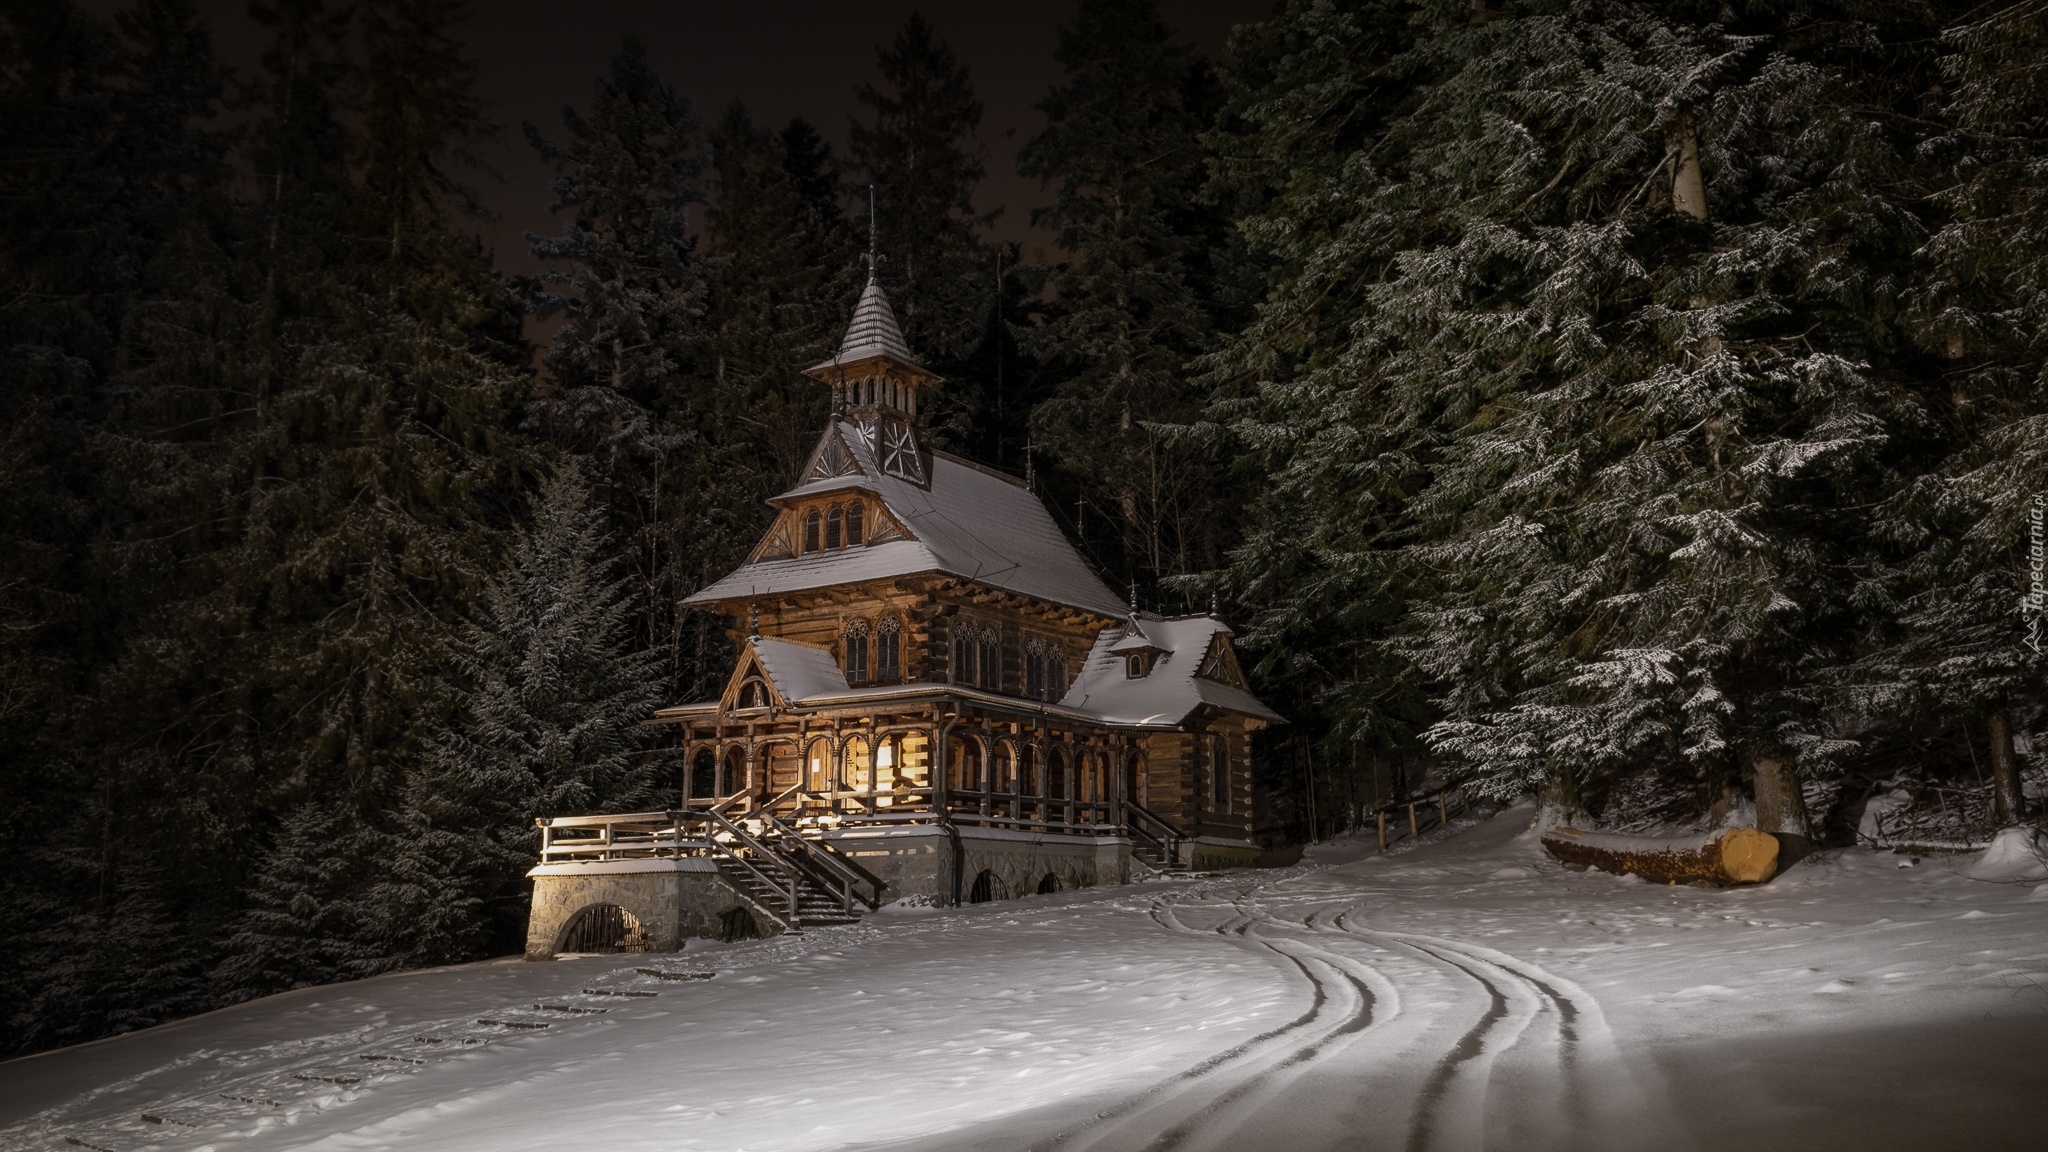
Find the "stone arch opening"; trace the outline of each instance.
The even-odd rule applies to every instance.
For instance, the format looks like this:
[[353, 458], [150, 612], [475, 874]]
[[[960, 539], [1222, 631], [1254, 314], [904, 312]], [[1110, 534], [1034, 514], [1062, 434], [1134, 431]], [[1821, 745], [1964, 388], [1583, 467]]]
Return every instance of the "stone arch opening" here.
[[1036, 889], [1037, 894], [1043, 895], [1056, 893], [1061, 890], [1061, 883], [1056, 873], [1048, 872], [1040, 880]]
[[648, 950], [647, 936], [639, 920], [629, 911], [615, 904], [596, 904], [581, 910], [567, 925], [557, 952], [576, 953], [603, 953], [644, 952]]
[[976, 876], [971, 887], [968, 901], [971, 905], [1009, 899], [1010, 895], [1007, 884], [990, 869], [983, 869]]

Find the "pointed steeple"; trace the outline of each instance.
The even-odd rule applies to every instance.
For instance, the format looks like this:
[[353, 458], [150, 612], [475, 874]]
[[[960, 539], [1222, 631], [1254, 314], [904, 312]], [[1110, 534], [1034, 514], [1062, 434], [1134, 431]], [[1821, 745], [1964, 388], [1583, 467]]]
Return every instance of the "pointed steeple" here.
[[835, 412], [892, 409], [914, 420], [920, 386], [939, 383], [942, 379], [915, 360], [877, 274], [883, 258], [877, 248], [874, 190], [870, 185], [870, 246], [865, 258], [869, 275], [837, 354], [805, 370], [806, 374], [833, 386]]
[[827, 366], [849, 364], [873, 358], [886, 357], [922, 371], [912, 356], [892, 308], [878, 280], [872, 273], [857, 304], [837, 356], [813, 368], [812, 373]]

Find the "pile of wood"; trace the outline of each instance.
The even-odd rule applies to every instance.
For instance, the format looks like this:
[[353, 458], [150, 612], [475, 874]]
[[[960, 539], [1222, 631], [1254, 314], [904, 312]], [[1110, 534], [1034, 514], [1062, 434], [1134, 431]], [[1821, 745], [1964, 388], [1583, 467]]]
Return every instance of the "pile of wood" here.
[[1546, 830], [1540, 837], [1545, 849], [1555, 858], [1567, 864], [1590, 867], [1617, 874], [1631, 874], [1656, 883], [1718, 886], [1757, 883], [1770, 879], [1779, 865], [1779, 840], [1757, 829], [1740, 828], [1686, 837], [1646, 837], [1584, 831], [1561, 826]]

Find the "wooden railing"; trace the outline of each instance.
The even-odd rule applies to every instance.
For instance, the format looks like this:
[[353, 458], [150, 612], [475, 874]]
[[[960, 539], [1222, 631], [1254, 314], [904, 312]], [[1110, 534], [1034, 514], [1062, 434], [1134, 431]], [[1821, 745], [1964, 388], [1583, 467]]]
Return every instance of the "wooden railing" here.
[[803, 870], [772, 845], [716, 809], [682, 809], [653, 812], [536, 819], [541, 835], [540, 861], [545, 864], [712, 857], [755, 880], [773, 896], [765, 901], [742, 889], [739, 894], [757, 911], [788, 928], [796, 926]]
[[1167, 866], [1180, 864], [1180, 846], [1185, 837], [1176, 827], [1135, 801], [1125, 800], [1122, 805], [1125, 815], [1125, 829], [1134, 840], [1152, 847]]
[[[1403, 838], [1397, 824], [1394, 836], [1389, 837], [1389, 816], [1400, 817], [1405, 809], [1408, 838], [1418, 837], [1422, 831], [1447, 825], [1454, 811], [1463, 812], [1470, 809], [1470, 801], [1462, 783], [1451, 783], [1374, 809], [1378, 836], [1378, 850], [1383, 854], [1391, 844]], [[1432, 799], [1434, 803], [1435, 822], [1428, 821]], [[1418, 805], [1423, 815], [1418, 819]]]
[[[851, 914], [854, 902], [858, 900], [872, 910], [879, 908], [886, 883], [826, 844], [806, 837], [795, 827], [764, 810], [760, 817], [766, 830], [775, 833], [774, 843], [783, 859], [803, 872], [815, 886], [839, 899], [843, 911]], [[868, 886], [866, 894], [859, 890], [862, 885]]]

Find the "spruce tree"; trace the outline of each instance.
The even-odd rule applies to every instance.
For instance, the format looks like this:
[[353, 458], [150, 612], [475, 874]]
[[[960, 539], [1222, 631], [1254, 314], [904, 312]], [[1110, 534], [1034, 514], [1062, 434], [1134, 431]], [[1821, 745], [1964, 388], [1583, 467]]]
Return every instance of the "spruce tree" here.
[[[7, 431], [0, 436], [7, 511], [0, 514], [0, 783], [11, 800], [2, 830], [23, 849], [0, 889], [0, 918], [15, 946], [0, 967], [0, 1009], [20, 1045], [89, 1039], [211, 1006], [203, 974], [204, 928], [223, 922], [240, 878], [226, 854], [203, 851], [204, 833], [246, 828], [242, 792], [197, 769], [192, 729], [179, 722], [206, 710], [193, 668], [163, 657], [196, 636], [217, 645], [231, 625], [184, 609], [209, 576], [204, 559], [219, 542], [198, 453], [237, 319], [224, 134], [206, 123], [219, 109], [225, 76], [189, 0], [142, 0], [104, 27], [68, 4], [15, 6], [0, 16], [8, 173], [20, 182], [1, 193], [0, 260], [23, 292], [0, 320]], [[169, 664], [170, 677], [134, 675]]]
[[410, 963], [444, 963], [515, 947], [522, 938], [529, 893], [522, 877], [534, 858], [536, 816], [642, 809], [675, 780], [646, 722], [661, 700], [660, 653], [638, 637], [634, 589], [617, 574], [605, 518], [573, 461], [560, 467], [536, 492], [530, 525], [515, 544], [505, 566], [487, 585], [453, 648], [459, 706], [454, 722], [435, 740], [406, 789], [402, 815], [385, 846], [393, 868], [373, 890], [374, 904]]
[[1024, 331], [1022, 347], [1055, 381], [1031, 415], [1032, 432], [1082, 496], [1109, 515], [1117, 531], [1124, 570], [1151, 580], [1217, 566], [1224, 527], [1218, 516], [1224, 478], [1201, 442], [1169, 439], [1159, 425], [1190, 425], [1200, 414], [1201, 395], [1191, 380], [1190, 362], [1213, 346], [1212, 315], [1203, 280], [1222, 222], [1198, 200], [1206, 170], [1200, 136], [1213, 117], [1213, 81], [1205, 65], [1173, 37], [1152, 0], [1085, 0], [1075, 21], [1061, 28], [1057, 55], [1068, 81], [1041, 101], [1048, 127], [1020, 150], [1019, 171], [1055, 187], [1055, 202], [1033, 218], [1053, 231], [1064, 257], [1045, 278], [1052, 298], [1044, 324]]
[[526, 137], [557, 171], [551, 211], [569, 216], [558, 237], [529, 236], [535, 255], [557, 266], [539, 278], [536, 312], [565, 321], [545, 354], [549, 380], [531, 410], [531, 426], [581, 459], [601, 493], [617, 537], [628, 545], [638, 596], [641, 634], [647, 643], [675, 647], [678, 591], [670, 568], [679, 561], [670, 530], [678, 492], [690, 492], [694, 478], [673, 475], [676, 464], [701, 457], [708, 443], [695, 421], [667, 419], [667, 411], [705, 360], [705, 276], [691, 231], [690, 207], [702, 201], [706, 152], [693, 109], [657, 74], [643, 41], [629, 36], [613, 59], [609, 76], [596, 82], [589, 118], [564, 107], [568, 143], [557, 146], [528, 124]]
[[[1274, 87], [1240, 98], [1257, 154], [1275, 160], [1320, 113], [1341, 142], [1250, 195], [1266, 201], [1246, 227], [1279, 269], [1258, 323], [1219, 365], [1259, 390], [1238, 429], [1275, 475], [1273, 504], [1297, 537], [1261, 531], [1238, 557], [1239, 580], [1273, 602], [1268, 634], [1314, 624], [1317, 603], [1351, 603], [1360, 632], [1308, 644], [1329, 692], [1363, 704], [1420, 688], [1443, 714], [1428, 739], [1485, 790], [1508, 796], [1542, 785], [1569, 804], [1595, 808], [1613, 777], [1649, 765], [1674, 774], [1703, 808], [1733, 782], [1755, 777], [1760, 804], [1784, 807], [1779, 832], [1805, 834], [1791, 772], [1820, 770], [1848, 751], [1827, 686], [1842, 663], [1854, 611], [1839, 562], [1862, 549], [1850, 510], [1870, 503], [1888, 483], [1892, 432], [1915, 408], [1891, 354], [1905, 264], [1919, 237], [1908, 206], [1890, 199], [1905, 163], [1898, 141], [1855, 110], [1911, 89], [1913, 29], [1861, 23], [1858, 39], [1799, 38], [1800, 22], [1761, 11], [1736, 28], [1634, 5], [1534, 3], [1471, 22], [1463, 14], [1374, 5], [1355, 15], [1308, 11], [1267, 68]], [[1282, 91], [1293, 51], [1349, 57], [1339, 75], [1313, 91]], [[1348, 640], [1391, 684], [1361, 697], [1340, 654]], [[1360, 113], [1347, 88], [1396, 83], [1392, 98]], [[1307, 35], [1310, 25], [1346, 38], [1336, 49]]]
[[[314, 87], [305, 48], [318, 45], [325, 14], [303, 3], [280, 13], [273, 106], [265, 137], [284, 150], [328, 131], [324, 115], [302, 130], [288, 128], [345, 91], [362, 113], [351, 139], [354, 170], [337, 174], [317, 156], [290, 150], [276, 212], [279, 243], [269, 247], [272, 364], [242, 465], [252, 480], [244, 554], [257, 642], [247, 691], [258, 712], [278, 810], [317, 805], [334, 826], [332, 873], [367, 887], [377, 882], [377, 829], [402, 798], [411, 771], [445, 725], [453, 701], [445, 670], [451, 630], [496, 563], [499, 529], [525, 454], [512, 428], [524, 396], [516, 301], [460, 226], [471, 202], [458, 177], [467, 155], [487, 129], [472, 95], [475, 68], [451, 35], [463, 9], [452, 4], [393, 0], [357, 9], [364, 53], [355, 67], [324, 72], [348, 87]], [[254, 883], [276, 903], [310, 882], [282, 840]], [[408, 943], [372, 914], [342, 918], [379, 964], [399, 962]], [[317, 941], [308, 941], [307, 970], [334, 970]], [[229, 966], [230, 980], [293, 967], [282, 959], [263, 969]], [[315, 903], [368, 900], [367, 891], [311, 895]], [[298, 198], [323, 180], [337, 193]]]
[[1937, 455], [1899, 487], [1876, 513], [1882, 537], [1865, 653], [1849, 677], [1864, 725], [1875, 734], [1899, 733], [1929, 739], [1959, 735], [1963, 750], [1948, 756], [1952, 769], [1975, 760], [1971, 746], [1984, 737], [2000, 816], [2015, 822], [2026, 813], [2013, 732], [2040, 715], [2048, 629], [2034, 582], [2038, 499], [2048, 488], [2048, 228], [2048, 197], [2038, 177], [2048, 159], [2048, 83], [2037, 63], [2048, 46], [2048, 5], [2022, 3], [1982, 12], [1946, 32], [1941, 69], [1950, 93], [1940, 110], [1943, 128], [1922, 146], [1948, 176], [1935, 199], [1946, 215], [1922, 248], [1910, 321], [1934, 379], [1923, 435]]

